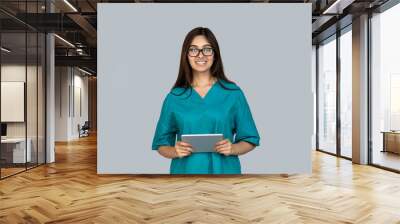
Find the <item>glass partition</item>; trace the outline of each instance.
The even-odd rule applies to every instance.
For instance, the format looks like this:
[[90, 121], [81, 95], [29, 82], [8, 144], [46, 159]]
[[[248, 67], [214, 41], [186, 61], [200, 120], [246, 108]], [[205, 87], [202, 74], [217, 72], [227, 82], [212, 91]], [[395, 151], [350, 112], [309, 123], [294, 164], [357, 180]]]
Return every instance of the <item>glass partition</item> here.
[[0, 108], [1, 114], [1, 118], [2, 134], [0, 147], [2, 164], [1, 169], [1, 175], [4, 177], [26, 170], [26, 162], [31, 162], [31, 152], [26, 146], [26, 108], [25, 104], [26, 94], [26, 77], [27, 71], [26, 60], [27, 56], [26, 39], [26, 32], [18, 33], [1, 33], [1, 40], [2, 53], [1, 60], [1, 104]]
[[27, 108], [26, 106], [27, 114], [27, 149], [30, 153], [31, 159], [27, 164], [28, 168], [36, 166], [38, 161], [38, 152], [37, 154], [38, 147], [37, 140], [38, 124], [37, 126], [38, 118], [37, 120], [38, 114], [38, 101], [37, 103], [38, 93], [37, 83], [38, 77], [38, 47], [37, 49], [38, 41], [38, 34], [35, 32], [28, 32], [27, 35], [27, 83], [26, 81], [27, 89], [27, 96], [26, 100]]
[[[37, 166], [37, 165], [45, 163], [45, 69], [45, 63], [46, 57], [45, 46], [46, 42], [45, 35], [35, 28], [14, 18], [11, 14], [5, 14], [0, 11], [0, 45], [1, 49], [0, 60], [0, 94], [1, 92], [0, 103], [1, 132], [2, 134], [0, 148], [0, 177], [1, 179]], [[44, 6], [45, 1], [0, 1], [0, 7], [9, 10], [14, 10], [15, 15], [22, 16], [26, 13], [43, 13], [45, 9]]]
[[45, 153], [45, 115], [46, 107], [45, 101], [46, 97], [45, 96], [46, 92], [45, 90], [46, 86], [45, 82], [46, 80], [45, 76], [46, 54], [45, 47], [46, 43], [45, 34], [41, 33], [38, 33], [38, 62], [37, 69], [38, 67], [37, 84], [37, 103], [38, 101], [37, 110], [37, 129], [38, 127], [37, 138], [38, 156], [37, 161], [39, 165], [45, 163], [46, 156]]

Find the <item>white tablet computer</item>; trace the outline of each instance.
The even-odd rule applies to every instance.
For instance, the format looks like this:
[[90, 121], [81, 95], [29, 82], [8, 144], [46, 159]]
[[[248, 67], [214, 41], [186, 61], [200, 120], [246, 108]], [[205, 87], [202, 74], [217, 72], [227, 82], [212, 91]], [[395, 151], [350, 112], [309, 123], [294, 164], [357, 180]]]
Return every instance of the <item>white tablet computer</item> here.
[[194, 153], [199, 152], [215, 152], [214, 148], [216, 143], [222, 140], [223, 140], [223, 134], [185, 134], [181, 136], [181, 140], [192, 145]]

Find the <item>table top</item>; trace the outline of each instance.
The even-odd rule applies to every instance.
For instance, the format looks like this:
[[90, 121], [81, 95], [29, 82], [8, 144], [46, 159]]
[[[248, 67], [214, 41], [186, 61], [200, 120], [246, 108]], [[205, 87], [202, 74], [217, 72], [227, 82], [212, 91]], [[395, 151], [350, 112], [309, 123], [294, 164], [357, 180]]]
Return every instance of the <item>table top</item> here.
[[[25, 140], [25, 138], [7, 138], [5, 139], [1, 139], [1, 143], [17, 143], [24, 142]], [[29, 141], [30, 139], [31, 138], [26, 139]]]
[[400, 134], [400, 131], [381, 131], [381, 133], [385, 133], [396, 134]]

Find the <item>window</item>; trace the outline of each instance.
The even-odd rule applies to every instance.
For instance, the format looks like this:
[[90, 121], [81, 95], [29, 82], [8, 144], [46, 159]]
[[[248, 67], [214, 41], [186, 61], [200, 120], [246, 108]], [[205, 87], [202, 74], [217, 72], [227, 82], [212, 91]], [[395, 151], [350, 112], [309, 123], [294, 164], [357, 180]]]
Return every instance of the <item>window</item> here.
[[393, 169], [400, 170], [400, 132], [398, 132], [400, 129], [400, 65], [399, 61], [400, 55], [400, 34], [398, 31], [398, 26], [400, 19], [400, 5], [397, 5], [379, 14], [375, 14], [371, 20], [372, 48], [371, 97], [371, 121], [372, 153], [371, 155], [373, 164]]
[[319, 118], [318, 127], [318, 149], [336, 154], [336, 40], [336, 36], [332, 36], [323, 44], [319, 45], [318, 52], [318, 96], [318, 114]]
[[340, 129], [340, 137], [341, 141], [340, 154], [345, 157], [352, 158], [352, 37], [351, 26], [350, 26], [343, 31], [340, 37], [340, 122], [341, 120]]

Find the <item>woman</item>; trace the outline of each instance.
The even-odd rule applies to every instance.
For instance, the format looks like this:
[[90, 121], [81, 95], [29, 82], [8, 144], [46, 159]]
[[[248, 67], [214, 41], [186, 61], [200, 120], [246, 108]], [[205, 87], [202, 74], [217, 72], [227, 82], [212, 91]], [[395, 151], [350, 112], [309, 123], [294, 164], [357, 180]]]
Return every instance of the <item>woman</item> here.
[[[183, 43], [181, 54], [179, 73], [175, 84], [164, 100], [160, 116], [152, 143], [152, 149], [157, 150], [163, 156], [171, 159], [170, 174], [241, 174], [241, 168], [238, 156], [247, 153], [259, 145], [260, 138], [251, 114], [245, 95], [239, 87], [225, 76], [219, 48], [216, 38], [208, 28], [198, 27], [188, 33]], [[214, 145], [215, 152], [192, 153], [191, 144], [181, 141], [181, 134], [212, 134], [221, 132], [225, 138]]]

